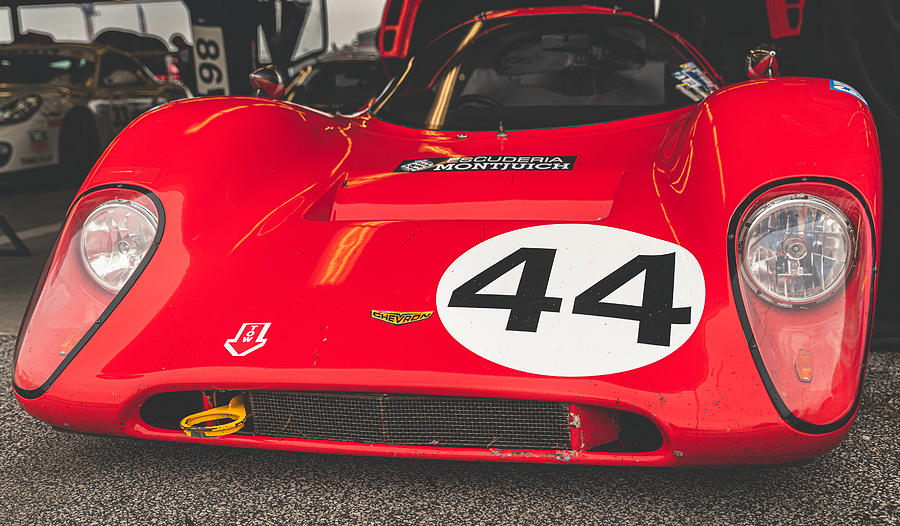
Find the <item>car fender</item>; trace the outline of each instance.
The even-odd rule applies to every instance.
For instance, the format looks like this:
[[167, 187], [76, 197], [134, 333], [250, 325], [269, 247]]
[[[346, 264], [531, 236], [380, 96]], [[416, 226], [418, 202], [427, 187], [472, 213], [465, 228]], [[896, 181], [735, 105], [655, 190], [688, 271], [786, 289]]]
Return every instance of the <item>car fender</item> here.
[[[175, 101], [146, 112], [129, 124], [110, 144], [86, 180], [82, 190], [113, 182], [137, 185], [158, 193], [174, 192], [185, 198], [198, 214], [208, 215], [211, 210], [227, 211], [230, 215], [247, 215], [251, 225], [270, 212], [288, 207], [290, 211], [304, 213], [343, 175], [338, 169], [342, 160], [349, 154], [351, 143], [346, 120], [290, 104], [258, 98], [221, 97]], [[229, 221], [230, 226], [242, 221]]]
[[707, 242], [721, 242], [724, 248], [728, 220], [748, 197], [761, 188], [796, 179], [817, 178], [847, 184], [861, 195], [870, 211], [878, 239], [880, 230], [882, 185], [878, 137], [870, 110], [861, 98], [832, 88], [829, 79], [803, 78], [783, 78], [748, 81], [720, 90], [701, 103], [688, 118], [672, 130], [653, 161], [652, 183], [673, 229], [680, 228], [675, 237], [687, 240], [700, 236]]
[[[875, 295], [881, 236], [882, 198], [881, 166], [874, 121], [867, 105], [857, 97], [831, 88], [828, 79], [783, 78], [745, 82], [718, 91], [696, 107], [688, 117], [672, 127], [653, 159], [649, 183], [674, 239], [679, 244], [700, 253], [707, 287], [728, 287], [731, 293], [718, 296], [720, 303], [708, 302], [707, 311], [723, 313], [710, 319], [710, 331], [728, 331], [743, 324], [739, 314], [742, 308], [734, 287], [736, 232], [734, 228], [753, 200], [764, 191], [790, 183], [795, 190], [809, 184], [811, 192], [819, 192], [826, 185], [839, 186], [856, 194], [870, 216], [872, 267], [865, 272], [871, 284], [867, 326], [871, 325], [871, 305]], [[750, 354], [746, 348], [736, 349], [719, 349], [723, 360], [746, 360]], [[638, 187], [636, 182], [622, 187]]]

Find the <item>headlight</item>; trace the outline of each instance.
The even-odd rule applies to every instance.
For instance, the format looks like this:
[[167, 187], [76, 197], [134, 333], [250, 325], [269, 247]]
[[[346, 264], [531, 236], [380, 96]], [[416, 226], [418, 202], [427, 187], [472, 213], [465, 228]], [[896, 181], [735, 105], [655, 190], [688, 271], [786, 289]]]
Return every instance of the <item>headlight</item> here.
[[149, 263], [160, 243], [165, 224], [164, 210], [158, 198], [150, 192], [134, 186], [119, 184], [93, 188], [85, 192], [73, 203], [47, 264], [26, 310], [14, 357], [15, 364], [14, 383], [19, 396], [33, 398], [41, 395], [107, 319], [127, 291], [129, 284]]
[[102, 287], [111, 293], [117, 293], [129, 279], [148, 251], [155, 237], [158, 223], [157, 219], [147, 208], [130, 200], [116, 199], [100, 205], [86, 218], [81, 235], [81, 255], [84, 266], [90, 276]]
[[35, 114], [42, 104], [42, 100], [40, 96], [35, 94], [31, 94], [20, 98], [12, 102], [0, 107], [0, 124], [11, 124], [23, 121]]
[[[747, 198], [739, 207], [729, 227], [729, 236], [734, 244], [729, 267], [733, 272], [735, 304], [751, 355], [760, 373], [760, 378], [777, 411], [791, 427], [805, 433], [831, 433], [845, 427], [855, 414], [870, 332], [876, 277], [876, 221], [863, 195], [850, 185], [837, 180], [804, 176], [792, 182], [785, 182]], [[872, 204], [877, 204], [877, 190], [872, 190]]]
[[828, 201], [811, 195], [795, 194], [775, 198], [759, 208], [744, 223], [740, 239], [741, 270], [749, 285], [765, 300], [781, 306], [803, 305], [822, 301], [839, 289], [844, 282], [852, 265], [854, 252], [851, 226], [845, 214]]

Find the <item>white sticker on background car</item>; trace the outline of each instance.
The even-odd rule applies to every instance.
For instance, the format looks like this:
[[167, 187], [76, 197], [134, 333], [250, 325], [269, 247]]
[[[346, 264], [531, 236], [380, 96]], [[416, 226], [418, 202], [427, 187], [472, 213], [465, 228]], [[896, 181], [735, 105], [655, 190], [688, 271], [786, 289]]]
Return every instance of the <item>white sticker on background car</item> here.
[[46, 130], [42, 129], [28, 131], [32, 150], [39, 153], [47, 149], [48, 144], [48, 140]]
[[684, 344], [698, 326], [704, 307], [705, 293], [704, 277], [698, 261], [688, 250], [676, 244], [621, 229], [589, 224], [552, 224], [519, 229], [485, 240], [459, 256], [445, 271], [438, 285], [436, 297], [438, 315], [443, 325], [460, 344], [485, 359], [513, 369], [536, 374], [567, 377], [605, 375], [639, 368], [663, 359]]
[[265, 335], [272, 323], [243, 323], [237, 334], [234, 338], [226, 340], [224, 345], [230, 354], [237, 357], [244, 356], [260, 348], [266, 344]]
[[198, 95], [229, 95], [229, 89], [227, 63], [225, 51], [225, 42], [222, 28], [213, 26], [193, 25], [192, 28], [194, 39], [193, 54]]

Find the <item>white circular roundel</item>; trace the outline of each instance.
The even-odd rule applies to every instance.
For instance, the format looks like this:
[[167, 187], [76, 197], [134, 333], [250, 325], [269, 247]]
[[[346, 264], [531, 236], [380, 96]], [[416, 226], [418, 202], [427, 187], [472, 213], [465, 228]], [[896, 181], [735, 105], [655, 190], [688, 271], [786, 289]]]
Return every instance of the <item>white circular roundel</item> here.
[[660, 360], [678, 349], [696, 329], [703, 311], [705, 295], [704, 279], [699, 263], [689, 251], [679, 245], [621, 229], [589, 224], [552, 224], [519, 229], [485, 240], [458, 257], [445, 271], [439, 283], [436, 296], [438, 316], [449, 333], [466, 348], [489, 361], [514, 369], [535, 374], [567, 377], [605, 375], [639, 368]]

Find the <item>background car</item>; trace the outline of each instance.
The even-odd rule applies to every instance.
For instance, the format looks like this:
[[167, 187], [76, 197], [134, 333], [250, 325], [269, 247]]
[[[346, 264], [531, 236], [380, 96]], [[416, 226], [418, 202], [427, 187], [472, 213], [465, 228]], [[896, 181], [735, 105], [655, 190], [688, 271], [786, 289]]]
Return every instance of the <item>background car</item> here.
[[380, 60], [377, 50], [373, 48], [354, 48], [324, 54], [297, 66], [298, 73], [287, 87], [285, 100], [331, 113], [351, 114], [363, 108], [382, 92], [390, 79]]
[[107, 143], [133, 119], [148, 109], [172, 100], [188, 97], [190, 93], [181, 85], [157, 81], [149, 71], [130, 55], [110, 47], [92, 44], [15, 44], [0, 47], [0, 175], [27, 169], [63, 164], [72, 176], [83, 177]]
[[[107, 29], [94, 36], [94, 43], [115, 48], [128, 54], [136, 59], [150, 71], [156, 79], [162, 82], [180, 80], [181, 71], [174, 62], [177, 58], [178, 53], [169, 50], [165, 42], [156, 36], [140, 35], [132, 32], [117, 30]], [[180, 37], [182, 42], [184, 37]]]

